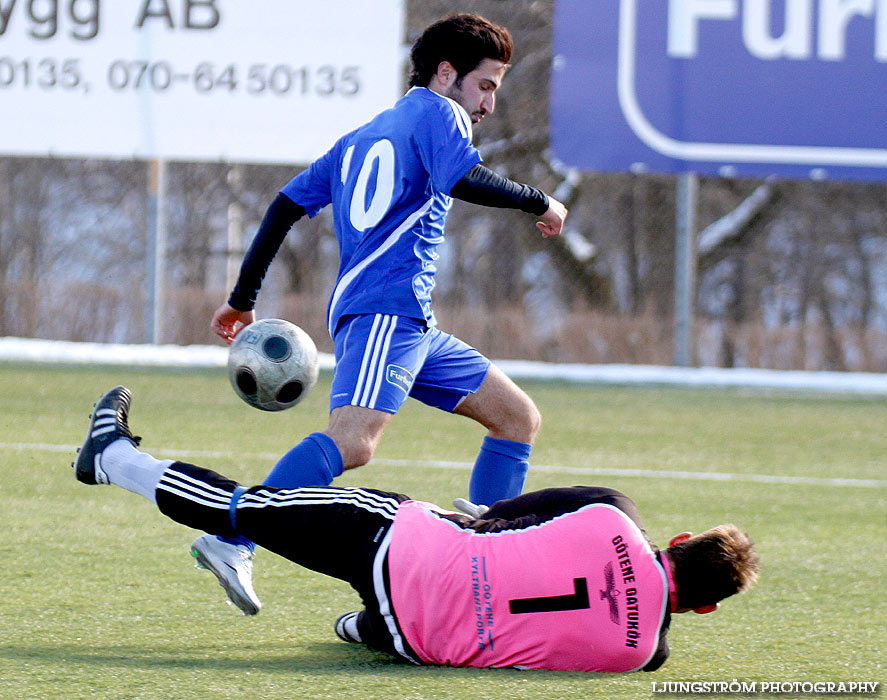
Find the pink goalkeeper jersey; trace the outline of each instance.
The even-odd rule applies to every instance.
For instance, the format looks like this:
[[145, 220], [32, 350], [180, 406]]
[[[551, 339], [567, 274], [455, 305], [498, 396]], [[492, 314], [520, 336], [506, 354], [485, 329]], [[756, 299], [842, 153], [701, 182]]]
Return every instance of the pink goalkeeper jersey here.
[[393, 610], [403, 634], [420, 659], [427, 664], [479, 667], [516, 666], [554, 670], [620, 672], [637, 670], [646, 665], [656, 651], [668, 599], [665, 573], [639, 527], [621, 511], [607, 504], [592, 504], [529, 528], [489, 534], [474, 533], [440, 517], [425, 503], [409, 500], [400, 506], [392, 528], [388, 562]]

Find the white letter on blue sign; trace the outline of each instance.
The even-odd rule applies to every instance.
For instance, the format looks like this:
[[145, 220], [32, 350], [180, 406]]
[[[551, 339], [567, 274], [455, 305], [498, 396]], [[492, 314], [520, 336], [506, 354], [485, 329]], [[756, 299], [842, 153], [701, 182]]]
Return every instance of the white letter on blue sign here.
[[730, 20], [735, 18], [738, 10], [736, 0], [669, 0], [668, 27], [668, 56], [683, 58], [692, 58], [698, 54], [698, 23], [700, 19]]
[[[835, 61], [844, 59], [846, 55], [846, 31], [847, 25], [854, 15], [869, 17], [874, 13], [874, 0], [821, 0], [820, 7], [819, 21], [818, 52], [821, 59]], [[883, 9], [883, 3], [881, 3], [879, 9]], [[883, 20], [877, 24], [883, 26]]]
[[743, 11], [743, 40], [750, 53], [755, 57], [765, 60], [772, 60], [780, 58], [799, 59], [807, 59], [811, 56], [812, 32], [812, 0], [786, 0], [784, 30], [780, 37], [774, 37], [770, 34], [771, 18], [771, 0], [746, 0]]
[[827, 60], [843, 60], [846, 54], [845, 46], [847, 25], [854, 16], [875, 17], [875, 58], [879, 61], [887, 61], [887, 0], [820, 0], [819, 33], [819, 41], [818, 50], [820, 58]]

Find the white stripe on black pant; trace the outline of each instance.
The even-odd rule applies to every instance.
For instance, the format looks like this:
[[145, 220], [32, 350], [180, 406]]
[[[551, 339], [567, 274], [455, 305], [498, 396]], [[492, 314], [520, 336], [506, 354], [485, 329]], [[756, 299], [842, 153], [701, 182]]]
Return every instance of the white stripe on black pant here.
[[404, 641], [391, 611], [387, 567], [387, 535], [400, 503], [408, 498], [402, 494], [359, 488], [313, 487], [298, 489], [280, 489], [264, 486], [254, 486], [243, 493], [236, 504], [236, 530], [231, 524], [230, 503], [238, 484], [212, 471], [177, 461], [167, 469], [156, 488], [157, 505], [165, 515], [187, 526], [225, 537], [244, 535], [260, 546], [307, 568], [348, 582], [361, 596], [366, 612], [359, 620], [359, 631], [365, 643], [375, 648], [393, 653], [413, 661], [415, 656]]

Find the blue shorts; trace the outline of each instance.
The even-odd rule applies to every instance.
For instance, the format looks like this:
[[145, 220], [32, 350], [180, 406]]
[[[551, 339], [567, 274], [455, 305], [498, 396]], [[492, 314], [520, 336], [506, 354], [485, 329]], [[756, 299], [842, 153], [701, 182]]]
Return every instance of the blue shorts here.
[[342, 320], [334, 337], [336, 365], [330, 396], [330, 410], [347, 405], [361, 406], [396, 414], [408, 395], [430, 406], [452, 412], [467, 395], [478, 390], [486, 377], [491, 362], [478, 351], [450, 334], [428, 327], [422, 320], [384, 314], [350, 316]]

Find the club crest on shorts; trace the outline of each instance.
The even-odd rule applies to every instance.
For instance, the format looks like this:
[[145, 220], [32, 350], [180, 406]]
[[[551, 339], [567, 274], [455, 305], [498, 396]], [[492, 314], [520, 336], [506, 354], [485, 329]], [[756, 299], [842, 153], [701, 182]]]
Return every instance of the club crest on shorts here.
[[412, 373], [408, 370], [402, 367], [390, 363], [386, 368], [386, 380], [390, 383], [398, 386], [403, 389], [405, 393], [409, 393], [414, 380]]

